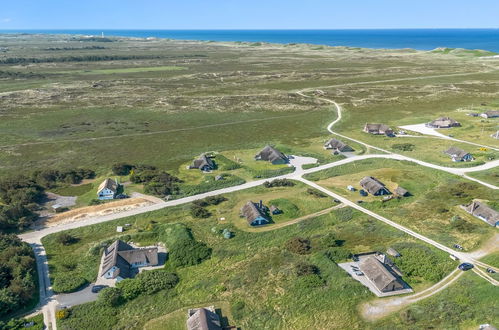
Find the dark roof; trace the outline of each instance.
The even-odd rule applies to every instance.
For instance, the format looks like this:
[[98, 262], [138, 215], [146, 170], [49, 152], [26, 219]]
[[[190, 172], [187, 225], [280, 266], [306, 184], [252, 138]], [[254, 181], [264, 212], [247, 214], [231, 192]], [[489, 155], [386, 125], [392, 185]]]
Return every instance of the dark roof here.
[[454, 158], [461, 159], [467, 155], [469, 154], [469, 153], [457, 147], [453, 146], [451, 147], [445, 151], [443, 152]]
[[334, 138], [326, 142], [324, 146], [329, 149], [336, 149], [340, 151], [354, 151], [352, 148], [343, 142]]
[[141, 263], [146, 262], [147, 264], [154, 265], [158, 264], [158, 251], [156, 247], [146, 248], [135, 248], [128, 244], [120, 240], [117, 240], [105, 249], [104, 253], [102, 271], [101, 276], [114, 266], [120, 269], [119, 276], [123, 278], [131, 277], [131, 265], [134, 263]]
[[408, 193], [409, 192], [405, 189], [399, 186], [395, 189], [395, 194], [399, 196], [406, 196]]
[[285, 161], [286, 162], [288, 161], [288, 157], [284, 154], [275, 148], [271, 146], [266, 146], [265, 148], [260, 151], [260, 153], [255, 156], [255, 159], [273, 162], [281, 159]]
[[113, 179], [107, 178], [100, 184], [98, 188], [98, 192], [106, 188], [110, 190], [115, 193], [117, 192], [118, 184]]
[[484, 114], [488, 116], [486, 117], [499, 117], [499, 110], [490, 110], [488, 112], [487, 110]]
[[369, 280], [373, 282], [378, 289], [378, 290], [383, 292], [389, 285], [395, 282], [402, 288], [403, 286], [398, 280], [386, 267], [383, 263], [373, 256], [369, 256], [361, 261], [359, 266], [361, 270]]
[[197, 309], [189, 310], [189, 317], [187, 321], [187, 330], [222, 330], [221, 323], [219, 316], [215, 312], [213, 308], [199, 308]]
[[360, 185], [366, 190], [373, 195], [375, 195], [382, 189], [386, 189], [384, 184], [375, 178], [371, 176], [366, 176], [360, 181]]
[[271, 212], [278, 211], [279, 211], [279, 208], [274, 205], [271, 205], [269, 209]]
[[388, 125], [384, 124], [374, 124], [366, 123], [364, 129], [365, 132], [381, 134], [390, 134], [394, 132], [392, 130]]
[[256, 218], [261, 217], [267, 219], [264, 210], [260, 207], [259, 203], [253, 203], [252, 201], [248, 201], [243, 207], [241, 210], [242, 215], [246, 218], [249, 224], [251, 225]]
[[202, 154], [198, 159], [194, 160], [190, 168], [193, 168], [202, 169], [207, 166], [208, 167], [212, 169], [215, 167], [213, 160], [205, 154]]
[[476, 200], [474, 200], [471, 204], [466, 207], [466, 211], [471, 214], [475, 216], [485, 220], [489, 225], [495, 226], [499, 221], [499, 212], [491, 208], [485, 204], [480, 202]]
[[445, 127], [460, 126], [460, 123], [453, 119], [449, 117], [441, 117], [429, 123], [429, 126], [436, 127], [440, 127], [444, 128]]

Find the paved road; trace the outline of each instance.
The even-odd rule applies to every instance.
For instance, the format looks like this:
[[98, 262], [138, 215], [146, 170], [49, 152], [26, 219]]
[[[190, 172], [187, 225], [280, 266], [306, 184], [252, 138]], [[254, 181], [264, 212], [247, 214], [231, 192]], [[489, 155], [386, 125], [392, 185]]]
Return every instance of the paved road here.
[[[445, 246], [360, 206], [353, 202], [314, 183], [303, 178], [302, 175], [342, 165], [363, 159], [380, 158], [411, 161], [421, 165], [465, 177], [493, 189], [499, 189], [499, 187], [465, 176], [465, 173], [492, 168], [499, 165], [499, 160], [472, 168], [452, 168], [440, 166], [390, 152], [381, 148], [369, 145], [361, 141], [346, 136], [333, 131], [333, 126], [342, 119], [342, 110], [339, 104], [326, 98], [319, 98], [334, 105], [337, 111], [337, 118], [327, 126], [328, 132], [363, 145], [368, 148], [380, 151], [386, 154], [355, 156], [332, 163], [305, 170], [301, 166], [305, 164], [315, 162], [313, 158], [297, 157], [291, 161], [297, 170], [293, 173], [281, 176], [276, 178], [287, 178], [301, 181], [339, 200], [345, 204], [354, 208], [408, 234], [451, 254], [455, 255], [462, 259], [484, 267], [488, 267], [499, 270], [484, 263], [475, 260], [465, 253], [457, 252]], [[84, 220], [41, 229], [19, 235], [21, 239], [31, 244], [35, 252], [40, 282], [40, 302], [39, 307], [43, 307], [46, 325], [52, 324], [52, 329], [56, 329], [55, 318], [55, 308], [57, 302], [52, 291], [49, 276], [49, 271], [44, 249], [41, 240], [44, 236], [58, 232], [127, 217], [187, 203], [210, 196], [229, 193], [258, 186], [269, 180], [265, 179], [250, 182], [237, 186], [226, 188], [176, 200], [159, 203], [116, 214], [98, 217], [88, 218]], [[497, 282], [484, 273], [480, 275], [496, 286]], [[309, 97], [301, 92], [297, 93], [304, 97]]]
[[458, 139], [448, 136], [439, 132], [433, 128], [428, 127], [427, 128], [425, 124], [413, 124], [415, 125], [410, 125], [400, 126], [400, 128], [417, 132], [427, 135], [429, 135], [443, 139], [450, 140], [458, 142], [472, 145], [476, 146], [483, 147], [497, 151], [499, 151], [499, 148], [484, 145], [476, 143]]

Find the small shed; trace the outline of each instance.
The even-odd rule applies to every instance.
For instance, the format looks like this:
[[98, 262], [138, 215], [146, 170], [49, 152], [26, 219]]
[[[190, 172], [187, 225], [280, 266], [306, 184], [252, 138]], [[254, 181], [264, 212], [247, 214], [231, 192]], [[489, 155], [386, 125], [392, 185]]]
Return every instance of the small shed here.
[[116, 232], [119, 232], [120, 233], [124, 231], [124, 230], [123, 226], [117, 226], [116, 228]]
[[394, 249], [394, 248], [391, 247], [387, 249], [387, 254], [388, 254], [394, 257], [399, 257], [402, 255], [399, 252]]
[[399, 186], [395, 189], [395, 194], [398, 196], [402, 197], [406, 197], [410, 195], [410, 193], [405, 189]]
[[68, 208], [60, 204], [56, 204], [52, 205], [52, 210], [56, 213], [60, 213], [68, 210]]
[[270, 212], [274, 215], [280, 214], [282, 213], [282, 209], [281, 211], [277, 206], [273, 205], [271, 205], [269, 211], [270, 209]]
[[217, 175], [215, 178], [216, 181], [219, 181], [224, 179], [225, 178], [221, 175]]
[[348, 185], [347, 188], [349, 191], [355, 191], [355, 189], [352, 185]]

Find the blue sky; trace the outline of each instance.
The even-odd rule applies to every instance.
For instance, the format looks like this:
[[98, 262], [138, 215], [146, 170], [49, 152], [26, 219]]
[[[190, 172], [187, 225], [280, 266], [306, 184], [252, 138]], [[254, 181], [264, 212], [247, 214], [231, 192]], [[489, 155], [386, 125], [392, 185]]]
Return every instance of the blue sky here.
[[0, 29], [171, 29], [334, 29], [367, 28], [499, 28], [499, 0], [307, 0], [250, 0], [244, 1], [226, 0], [50, 0], [0, 0]]

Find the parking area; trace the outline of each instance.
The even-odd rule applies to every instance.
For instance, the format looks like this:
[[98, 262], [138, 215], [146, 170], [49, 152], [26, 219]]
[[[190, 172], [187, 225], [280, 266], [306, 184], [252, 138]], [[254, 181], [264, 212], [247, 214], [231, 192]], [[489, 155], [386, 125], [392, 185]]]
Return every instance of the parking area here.
[[373, 282], [372, 282], [364, 275], [356, 275], [363, 273], [356, 270], [359, 269], [359, 262], [351, 261], [353, 262], [341, 263], [337, 265], [345, 270], [352, 278], [358, 281], [368, 288], [372, 292], [379, 297], [385, 297], [403, 294], [414, 292], [411, 288], [407, 286], [406, 288], [399, 290], [387, 292], [382, 292], [377, 289]]

